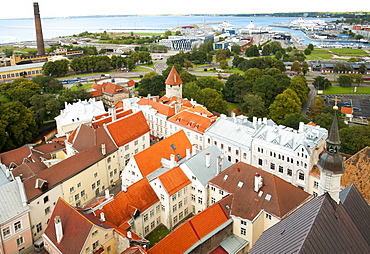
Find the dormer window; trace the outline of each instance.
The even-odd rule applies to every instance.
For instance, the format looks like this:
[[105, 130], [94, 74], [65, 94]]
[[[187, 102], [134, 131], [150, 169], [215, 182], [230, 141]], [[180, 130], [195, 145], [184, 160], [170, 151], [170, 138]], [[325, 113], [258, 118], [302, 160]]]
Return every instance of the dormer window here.
[[225, 182], [228, 178], [228, 175], [225, 175], [223, 179]]

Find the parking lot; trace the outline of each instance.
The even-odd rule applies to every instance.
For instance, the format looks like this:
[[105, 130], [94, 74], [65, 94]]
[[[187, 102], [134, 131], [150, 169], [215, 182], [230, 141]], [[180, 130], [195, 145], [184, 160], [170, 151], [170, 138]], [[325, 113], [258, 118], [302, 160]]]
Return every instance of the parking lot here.
[[346, 106], [353, 107], [354, 109], [353, 114], [355, 118], [370, 118], [370, 94], [366, 95], [362, 95], [358, 94], [360, 95], [327, 95], [323, 97], [326, 98], [326, 104], [334, 106], [335, 104], [335, 98], [337, 98], [337, 104], [340, 109], [342, 106]]

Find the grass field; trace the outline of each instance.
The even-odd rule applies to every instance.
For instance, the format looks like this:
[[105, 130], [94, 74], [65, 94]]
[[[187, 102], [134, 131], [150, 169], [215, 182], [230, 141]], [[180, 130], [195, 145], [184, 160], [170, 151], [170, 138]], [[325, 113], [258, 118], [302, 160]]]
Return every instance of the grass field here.
[[155, 229], [150, 234], [146, 236], [146, 239], [150, 241], [150, 243], [149, 248], [153, 246], [161, 240], [167, 235], [171, 232], [164, 226], [162, 224]]
[[364, 50], [360, 49], [330, 49], [330, 51], [337, 55], [342, 56], [366, 56], [367, 54]]
[[370, 87], [357, 87], [357, 92], [354, 92], [354, 87], [345, 87], [333, 86], [325, 90], [323, 94], [326, 95], [331, 95], [348, 94], [370, 94]]
[[83, 86], [77, 87], [76, 85], [71, 87], [72, 92], [73, 91], [78, 90], [83, 90], [90, 89], [92, 87], [93, 83], [88, 83], [86, 84], [81, 85]]

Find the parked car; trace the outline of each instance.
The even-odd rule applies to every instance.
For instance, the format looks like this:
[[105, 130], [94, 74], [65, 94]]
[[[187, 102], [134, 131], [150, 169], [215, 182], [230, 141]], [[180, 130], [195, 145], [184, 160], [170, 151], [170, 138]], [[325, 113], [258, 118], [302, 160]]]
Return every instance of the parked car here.
[[354, 111], [361, 111], [361, 109], [357, 107], [352, 107]]

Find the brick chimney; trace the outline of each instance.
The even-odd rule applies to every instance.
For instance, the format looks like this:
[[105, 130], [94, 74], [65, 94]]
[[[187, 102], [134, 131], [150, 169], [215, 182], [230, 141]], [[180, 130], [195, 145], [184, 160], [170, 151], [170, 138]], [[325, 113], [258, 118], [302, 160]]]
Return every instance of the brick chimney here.
[[34, 2], [33, 4], [34, 10], [34, 17], [35, 23], [36, 35], [37, 45], [38, 55], [45, 55], [45, 51], [44, 44], [43, 36], [41, 22], [40, 13], [39, 9], [38, 2]]

